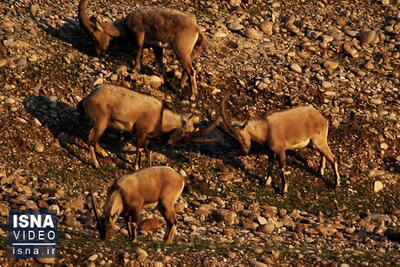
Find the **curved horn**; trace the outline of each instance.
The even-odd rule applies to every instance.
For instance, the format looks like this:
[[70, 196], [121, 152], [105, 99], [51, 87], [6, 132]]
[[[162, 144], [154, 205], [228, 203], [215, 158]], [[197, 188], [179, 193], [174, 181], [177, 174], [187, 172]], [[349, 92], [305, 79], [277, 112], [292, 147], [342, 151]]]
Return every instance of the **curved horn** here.
[[204, 129], [193, 133], [188, 137], [190, 138], [200, 138], [206, 135], [215, 128], [221, 121], [221, 117], [218, 117], [214, 122]]
[[92, 204], [92, 206], [96, 219], [96, 220], [100, 226], [102, 229], [103, 227], [103, 226], [97, 212], [97, 210], [94, 200], [93, 196], [92, 191], [90, 191], [90, 195]]
[[78, 16], [79, 18], [80, 23], [87, 32], [91, 35], [95, 30], [94, 26], [93, 26], [88, 17], [86, 8], [86, 4], [87, 0], [81, 0], [79, 4]]
[[229, 135], [231, 135], [234, 139], [238, 139], [236, 137], [236, 131], [231, 125], [226, 116], [226, 109], [225, 104], [227, 100], [231, 95], [232, 94], [225, 94], [220, 104], [220, 112], [222, 119], [223, 124], [227, 131]]

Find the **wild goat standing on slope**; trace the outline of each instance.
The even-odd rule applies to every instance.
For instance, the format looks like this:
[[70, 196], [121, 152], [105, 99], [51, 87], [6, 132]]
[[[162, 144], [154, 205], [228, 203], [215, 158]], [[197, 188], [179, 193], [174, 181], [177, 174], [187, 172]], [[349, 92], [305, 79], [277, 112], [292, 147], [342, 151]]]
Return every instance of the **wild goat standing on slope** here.
[[168, 142], [172, 146], [180, 143], [216, 141], [220, 139], [203, 139], [201, 138], [214, 128], [219, 121], [219, 118], [207, 128], [200, 131], [194, 131], [193, 121], [193, 117], [185, 116], [173, 112], [165, 107], [162, 102], [150, 96], [121, 87], [108, 84], [103, 84], [96, 87], [95, 90], [78, 104], [78, 110], [82, 113], [86, 112], [93, 124], [93, 126], [89, 133], [88, 142], [91, 158], [96, 168], [101, 167], [96, 157], [96, 150], [105, 156], [106, 152], [100, 147], [98, 143], [105, 130], [109, 127], [120, 131], [132, 133], [136, 136], [136, 154], [135, 169], [138, 170], [140, 165], [141, 159], [140, 149], [144, 147], [149, 168], [151, 165], [151, 151], [147, 148], [151, 139], [156, 137], [163, 133], [167, 133], [176, 130]]
[[[143, 208], [154, 206], [156, 205], [167, 223], [167, 230], [165, 233], [164, 242], [168, 243], [172, 242], [177, 225], [174, 205], [181, 194], [185, 184], [185, 179], [170, 167], [153, 167], [143, 169], [132, 174], [123, 176], [115, 180], [108, 192], [108, 197], [104, 207], [102, 216], [99, 218], [92, 194], [91, 195], [92, 204], [97, 222], [97, 228], [101, 238], [110, 240], [114, 225], [120, 216], [124, 218], [127, 224], [129, 238], [132, 242], [137, 240], [137, 230]], [[134, 224], [132, 227], [132, 219]]]
[[340, 177], [336, 160], [329, 147], [327, 142], [328, 128], [328, 121], [315, 109], [311, 106], [300, 106], [284, 111], [273, 113], [260, 120], [251, 120], [247, 122], [241, 128], [233, 128], [227, 119], [226, 115], [225, 104], [229, 96], [225, 95], [220, 105], [222, 119], [225, 127], [230, 135], [239, 142], [243, 151], [247, 154], [250, 149], [252, 140], [267, 147], [268, 151], [269, 165], [266, 184], [270, 185], [272, 180], [271, 176], [272, 164], [276, 154], [278, 154], [282, 183], [281, 194], [287, 193], [288, 184], [285, 179], [285, 172], [286, 150], [306, 147], [311, 141], [322, 156], [320, 170], [320, 174], [324, 176], [324, 172], [327, 158], [334, 170], [335, 174], [335, 185], [340, 187]]
[[163, 46], [168, 45], [173, 49], [184, 71], [180, 85], [182, 89], [185, 85], [189, 76], [189, 84], [192, 91], [192, 95], [191, 99], [194, 100], [197, 93], [196, 73], [192, 65], [191, 58], [191, 54], [195, 46], [202, 47], [207, 45], [206, 38], [201, 32], [198, 26], [194, 15], [176, 10], [167, 8], [145, 7], [139, 8], [128, 14], [125, 18], [108, 23], [96, 23], [95, 25], [89, 20], [86, 9], [86, 4], [87, 0], [81, 0], [79, 4], [79, 18], [80, 22], [83, 27], [93, 39], [96, 53], [100, 56], [105, 53], [111, 40], [115, 38], [128, 37], [133, 39], [137, 48], [137, 53], [135, 63], [135, 71], [139, 71], [141, 67], [143, 45], [152, 47], [156, 57], [156, 61], [164, 78], [166, 78], [162, 60], [163, 58]]

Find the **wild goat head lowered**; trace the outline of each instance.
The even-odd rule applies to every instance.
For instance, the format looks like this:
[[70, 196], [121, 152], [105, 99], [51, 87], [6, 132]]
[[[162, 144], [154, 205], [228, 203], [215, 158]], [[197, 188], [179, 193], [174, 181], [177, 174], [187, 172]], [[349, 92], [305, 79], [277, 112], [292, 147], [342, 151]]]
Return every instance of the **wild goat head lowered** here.
[[82, 26], [93, 39], [95, 50], [99, 56], [105, 53], [111, 40], [115, 38], [127, 37], [134, 41], [137, 49], [137, 53], [135, 61], [135, 71], [139, 71], [141, 67], [142, 51], [144, 46], [149, 46], [153, 48], [157, 63], [160, 69], [162, 75], [166, 78], [163, 63], [163, 49], [166, 45], [172, 48], [184, 70], [184, 74], [180, 83], [181, 89], [185, 86], [187, 78], [189, 77], [189, 84], [192, 91], [192, 101], [197, 94], [196, 73], [192, 65], [191, 56], [194, 47], [203, 47], [207, 45], [207, 41], [196, 22], [194, 15], [173, 9], [166, 8], [146, 7], [138, 8], [129, 14], [124, 18], [108, 23], [92, 23], [89, 19], [87, 14], [86, 5], [87, 0], [81, 0], [79, 4], [79, 20]]
[[194, 131], [193, 117], [186, 116], [176, 113], [165, 107], [164, 103], [148, 95], [110, 84], [103, 84], [96, 87], [95, 90], [78, 104], [78, 109], [82, 115], [85, 111], [93, 123], [93, 126], [89, 133], [88, 142], [91, 159], [97, 169], [100, 165], [96, 157], [96, 151], [104, 155], [107, 153], [100, 147], [98, 143], [105, 130], [109, 127], [117, 130], [134, 134], [136, 138], [136, 154], [135, 169], [138, 170], [140, 165], [141, 159], [140, 149], [144, 148], [147, 160], [148, 166], [151, 167], [151, 151], [147, 148], [150, 140], [164, 133], [176, 131], [169, 142], [170, 145], [181, 143], [187, 143], [191, 141], [202, 142], [200, 139], [212, 129], [208, 128], [208, 131]]
[[100, 217], [97, 210], [92, 193], [90, 194], [92, 205], [97, 222], [96, 226], [99, 232], [100, 238], [107, 240], [111, 238], [115, 223], [120, 216], [124, 218], [127, 224], [129, 238], [132, 242], [137, 240], [137, 230], [143, 208], [157, 206], [167, 224], [167, 230], [165, 233], [164, 242], [168, 243], [172, 242], [177, 226], [177, 222], [174, 205], [181, 194], [185, 184], [185, 179], [170, 167], [161, 166], [157, 167], [145, 168], [130, 175], [126, 175], [114, 181], [113, 185], [108, 189], [108, 196], [104, 206], [102, 216]]
[[340, 186], [340, 177], [336, 160], [329, 147], [327, 142], [328, 128], [328, 122], [316, 109], [311, 106], [300, 106], [284, 111], [272, 113], [259, 120], [253, 120], [247, 121], [241, 128], [233, 128], [227, 118], [225, 104], [230, 95], [226, 94], [220, 104], [221, 115], [223, 123], [228, 133], [240, 144], [242, 149], [246, 154], [249, 152], [252, 140], [268, 148], [269, 167], [266, 184], [269, 185], [272, 180], [271, 176], [272, 164], [276, 154], [278, 155], [280, 169], [282, 181], [282, 194], [287, 193], [288, 184], [285, 179], [286, 150], [306, 147], [311, 141], [321, 154], [321, 158], [320, 174], [323, 176], [327, 158], [334, 170], [335, 174], [335, 182], [336, 186]]

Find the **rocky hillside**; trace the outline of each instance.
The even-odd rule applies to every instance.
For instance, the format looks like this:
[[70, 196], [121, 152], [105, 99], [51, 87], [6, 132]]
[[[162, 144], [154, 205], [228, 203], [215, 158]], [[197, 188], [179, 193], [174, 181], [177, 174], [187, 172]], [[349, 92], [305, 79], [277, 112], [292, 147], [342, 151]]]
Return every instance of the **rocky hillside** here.
[[[400, 190], [400, 0], [355, 0], [351, 1], [317, 0], [266, 1], [262, 0], [194, 1], [172, 0], [111, 1], [105, 0], [89, 1], [89, 13], [101, 21], [121, 18], [134, 8], [145, 5], [170, 7], [194, 13], [209, 40], [208, 48], [193, 54], [199, 88], [199, 97], [195, 102], [188, 101], [189, 89], [176, 90], [182, 70], [170, 49], [165, 54], [167, 77], [162, 81], [151, 50], [145, 50], [143, 66], [140, 73], [133, 73], [134, 47], [129, 43], [114, 41], [105, 57], [95, 57], [91, 41], [80, 26], [77, 16], [78, 1], [42, 0], [0, 1], [0, 266], [29, 266], [39, 264], [31, 259], [8, 259], [8, 213], [10, 209], [28, 209], [49, 208], [59, 210], [58, 256], [54, 265], [69, 266], [290, 266], [330, 265], [337, 266], [367, 266], [400, 265]], [[111, 241], [100, 240], [94, 225], [95, 221], [88, 196], [92, 189], [100, 205], [105, 201], [107, 189], [116, 177], [134, 172], [135, 142], [121, 142], [119, 133], [107, 132], [101, 143], [110, 155], [100, 159], [102, 166], [99, 170], [92, 167], [85, 142], [91, 123], [79, 117], [76, 104], [91, 92], [96, 83], [119, 84], [163, 99], [176, 111], [196, 115], [203, 121], [207, 109], [218, 112], [217, 105], [226, 91], [235, 91], [237, 95], [228, 102], [228, 116], [235, 122], [261, 117], [271, 112], [302, 104], [312, 104], [330, 121], [329, 144], [338, 159], [343, 184], [335, 191], [333, 170], [328, 166], [325, 177], [318, 176], [319, 154], [308, 148], [287, 154], [289, 191], [286, 197], [279, 195], [280, 182], [277, 162], [274, 166], [272, 187], [260, 183], [266, 175], [268, 159], [264, 148], [255, 144], [248, 156], [243, 155], [235, 142], [230, 139], [210, 144], [191, 144], [170, 148], [165, 146], [165, 138], [158, 138], [150, 145], [154, 155], [154, 165], [169, 165], [186, 177], [191, 182], [177, 203], [178, 223], [177, 235], [172, 246], [161, 243], [166, 224], [158, 211], [145, 211], [139, 243], [129, 243], [124, 221], [118, 221], [119, 228]], [[223, 134], [216, 130], [209, 135], [220, 138]]]

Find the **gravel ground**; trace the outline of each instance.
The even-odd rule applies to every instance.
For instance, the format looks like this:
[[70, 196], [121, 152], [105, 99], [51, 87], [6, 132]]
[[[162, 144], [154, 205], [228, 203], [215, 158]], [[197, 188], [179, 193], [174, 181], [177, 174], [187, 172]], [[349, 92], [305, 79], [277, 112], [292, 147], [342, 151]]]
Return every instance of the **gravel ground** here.
[[[193, 54], [193, 62], [197, 72], [199, 95], [196, 101], [189, 101], [189, 89], [176, 90], [183, 71], [171, 50], [165, 52], [166, 78], [162, 83], [151, 50], [145, 50], [141, 73], [133, 73], [134, 47], [128, 43], [114, 41], [105, 57], [95, 57], [90, 39], [80, 26], [77, 16], [78, 1], [40, 0], [0, 1], [0, 193], [0, 266], [28, 266], [40, 264], [32, 259], [8, 259], [8, 213], [10, 209], [27, 209], [50, 208], [59, 210], [58, 222], [59, 228], [58, 257], [53, 264], [63, 266], [308, 266], [371, 266], [400, 265], [399, 189], [400, 167], [400, 0], [308, 1], [295, 0], [283, 1], [240, 0], [220, 1], [125, 1], [90, 1], [89, 13], [102, 21], [121, 18], [137, 7], [145, 5], [170, 7], [194, 13], [209, 42], [208, 47]], [[172, 245], [162, 244], [166, 224], [157, 210], [144, 212], [139, 243], [129, 243], [123, 219], [118, 221], [119, 228], [111, 241], [100, 240], [94, 225], [95, 221], [89, 201], [89, 190], [93, 190], [100, 205], [104, 203], [107, 189], [116, 177], [134, 172], [135, 142], [120, 142], [119, 134], [109, 131], [102, 140], [102, 145], [109, 153], [109, 157], [99, 158], [102, 168], [94, 169], [90, 163], [86, 141], [91, 122], [80, 118], [76, 108], [77, 103], [91, 92], [95, 84], [113, 83], [144, 92], [167, 102], [175, 111], [197, 115], [203, 121], [207, 109], [218, 112], [217, 106], [225, 92], [235, 91], [236, 95], [227, 104], [228, 116], [237, 123], [260, 118], [269, 113], [302, 104], [311, 104], [330, 121], [329, 144], [338, 161], [343, 184], [335, 191], [333, 170], [328, 167], [324, 178], [317, 174], [319, 155], [311, 149], [300, 149], [287, 154], [289, 191], [286, 197], [279, 195], [280, 181], [276, 162], [274, 166], [272, 186], [267, 187], [260, 182], [267, 172], [268, 158], [264, 148], [255, 144], [248, 156], [242, 154], [237, 143], [229, 138], [217, 143], [180, 145], [174, 148], [165, 147], [165, 138], [161, 137], [153, 141], [154, 165], [169, 165], [188, 178], [189, 184], [176, 205], [179, 229]], [[214, 130], [210, 137], [223, 137], [221, 131]]]

